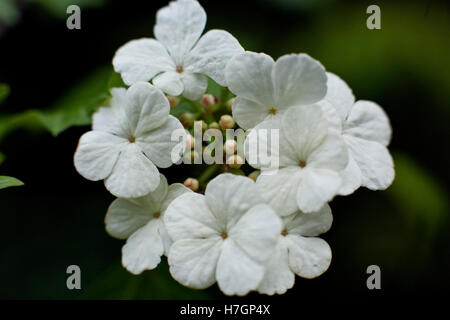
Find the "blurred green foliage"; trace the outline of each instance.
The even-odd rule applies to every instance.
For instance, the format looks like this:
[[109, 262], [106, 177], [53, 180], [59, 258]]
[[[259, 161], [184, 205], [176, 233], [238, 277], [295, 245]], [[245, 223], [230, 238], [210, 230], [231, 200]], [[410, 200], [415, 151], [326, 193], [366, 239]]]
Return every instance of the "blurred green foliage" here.
[[15, 178], [6, 176], [0, 176], [0, 189], [3, 189], [9, 187], [18, 186], [22, 186], [23, 184], [24, 183]]
[[0, 83], [0, 103], [2, 103], [8, 96], [10, 92], [10, 89], [8, 85], [4, 83]]
[[12, 25], [16, 23], [19, 19], [20, 17], [20, 13], [18, 9], [14, 0], [0, 0], [0, 22], [1, 22], [7, 25]]

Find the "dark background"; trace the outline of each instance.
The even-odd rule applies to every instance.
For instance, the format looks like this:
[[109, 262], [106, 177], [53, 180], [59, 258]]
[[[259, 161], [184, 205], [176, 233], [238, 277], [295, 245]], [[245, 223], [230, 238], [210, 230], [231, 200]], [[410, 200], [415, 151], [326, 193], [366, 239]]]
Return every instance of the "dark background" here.
[[[313, 296], [365, 297], [374, 295], [403, 296], [407, 295], [444, 294], [450, 285], [449, 174], [449, 106], [450, 72], [449, 57], [450, 21], [449, 6], [443, 1], [391, 1], [365, 2], [272, 0], [201, 1], [208, 15], [207, 29], [221, 28], [231, 32], [247, 50], [265, 52], [276, 58], [287, 53], [306, 52], [347, 81], [357, 98], [377, 101], [390, 116], [394, 134], [390, 148], [396, 165], [396, 181], [387, 191], [372, 192], [364, 188], [347, 197], [338, 197], [331, 204], [334, 215], [334, 226], [324, 237], [333, 249], [333, 260], [329, 270], [319, 278], [312, 280], [296, 279], [295, 287], [279, 299]], [[0, 299], [76, 299], [80, 298], [159, 299], [224, 298], [216, 286], [204, 291], [197, 291], [184, 288], [171, 279], [165, 262], [156, 269], [136, 278], [120, 266], [122, 241], [111, 238], [105, 233], [103, 220], [108, 206], [113, 199], [101, 183], [84, 180], [73, 168], [73, 156], [79, 137], [88, 130], [88, 126], [71, 127], [55, 137], [28, 124], [16, 126], [0, 137], [0, 150], [7, 158], [0, 168], [0, 174], [20, 178], [26, 186], [0, 190]], [[2, 23], [0, 30], [0, 81], [10, 84], [11, 94], [0, 106], [0, 127], [12, 123], [6, 115], [21, 113], [29, 109], [49, 109], [70, 90], [100, 68], [110, 68], [112, 57], [119, 46], [132, 39], [151, 36], [157, 9], [166, 5], [168, 1], [116, 1], [98, 0], [91, 2], [81, 1], [81, 30], [67, 30], [65, 7], [78, 1], [40, 1], [17, 1], [20, 15], [15, 22]], [[376, 293], [366, 288], [366, 267], [372, 264], [381, 266], [382, 289]], [[66, 289], [66, 267], [72, 264], [80, 265], [82, 272], [82, 291]], [[368, 30], [366, 9], [371, 3], [381, 6], [382, 30]], [[187, 166], [164, 170], [170, 183], [181, 182], [191, 174]]]

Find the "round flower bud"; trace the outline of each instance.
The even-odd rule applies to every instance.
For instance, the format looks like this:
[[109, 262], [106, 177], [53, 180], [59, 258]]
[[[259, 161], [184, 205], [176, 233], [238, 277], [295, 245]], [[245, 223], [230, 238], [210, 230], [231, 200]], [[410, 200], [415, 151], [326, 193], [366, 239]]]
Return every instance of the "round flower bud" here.
[[260, 175], [260, 172], [261, 171], [257, 170], [252, 172], [247, 176], [250, 178], [255, 181], [256, 181], [259, 175]]
[[231, 155], [231, 156], [227, 158], [227, 163], [230, 168], [234, 169], [238, 169], [244, 164], [244, 160], [238, 155]]
[[229, 99], [226, 103], [226, 107], [229, 112], [233, 111], [232, 110], [232, 106], [235, 100], [235, 98], [233, 98]]
[[194, 122], [195, 118], [193, 114], [189, 112], [186, 112], [182, 114], [180, 118], [180, 122], [182, 123], [184, 127], [191, 127]]
[[194, 122], [194, 130], [199, 130], [206, 131], [208, 127], [208, 126], [205, 121], [201, 120], [198, 120]]
[[218, 123], [217, 122], [213, 122], [209, 124], [209, 128], [212, 129], [220, 129], [220, 127]]
[[219, 121], [220, 127], [225, 130], [226, 129], [230, 129], [234, 127], [235, 126], [235, 122], [233, 118], [229, 115], [222, 115]]
[[197, 191], [199, 188], [199, 181], [197, 179], [193, 178], [187, 178], [184, 182], [184, 184], [185, 186], [193, 191]]
[[189, 150], [193, 148], [194, 146], [195, 141], [193, 136], [189, 133], [187, 133], [186, 138], [186, 149]]
[[200, 103], [205, 109], [210, 110], [211, 108], [212, 107], [218, 103], [218, 98], [215, 96], [211, 94], [204, 94], [201, 99], [200, 102]]
[[237, 149], [237, 142], [234, 140], [227, 140], [224, 144], [224, 150], [227, 155], [231, 155], [235, 153]]
[[167, 98], [169, 102], [170, 106], [172, 109], [176, 107], [180, 102], [180, 98], [172, 96], [167, 96]]
[[184, 162], [188, 164], [193, 164], [199, 157], [199, 153], [197, 151], [193, 150], [187, 150], [184, 154]]

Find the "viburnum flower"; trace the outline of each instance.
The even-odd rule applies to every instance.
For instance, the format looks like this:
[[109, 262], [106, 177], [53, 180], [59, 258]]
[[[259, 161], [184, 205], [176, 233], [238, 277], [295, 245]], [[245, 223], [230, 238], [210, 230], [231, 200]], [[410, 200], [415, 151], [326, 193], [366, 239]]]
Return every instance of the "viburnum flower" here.
[[258, 292], [273, 295], [274, 293], [283, 294], [294, 285], [296, 274], [304, 278], [313, 278], [319, 276], [327, 270], [330, 264], [332, 255], [331, 250], [327, 242], [317, 236], [329, 230], [333, 219], [330, 207], [326, 204], [317, 212], [310, 214], [305, 214], [299, 211], [282, 218], [283, 225], [281, 235], [275, 251], [268, 263], [267, 262], [264, 278], [258, 288]]
[[221, 30], [211, 30], [200, 38], [206, 23], [206, 13], [198, 2], [194, 0], [178, 0], [159, 10], [156, 17], [156, 24], [154, 28], [154, 34], [157, 39], [145, 38], [129, 41], [117, 51], [113, 61], [114, 70], [121, 74], [125, 83], [130, 85], [138, 81], [152, 81], [154, 85], [170, 95], [175, 96], [182, 94], [190, 100], [198, 100], [207, 89], [207, 79], [202, 75], [207, 75], [220, 85], [225, 86], [224, 69], [230, 58], [244, 50], [237, 40], [228, 32]]
[[[329, 124], [320, 107], [316, 105], [308, 105], [290, 108], [286, 111], [281, 119], [265, 121], [251, 131], [246, 140], [246, 155], [251, 165], [263, 171], [257, 180], [263, 198], [268, 199], [273, 198], [274, 203], [281, 209], [277, 213], [283, 216], [295, 212], [299, 209], [306, 213], [317, 211], [335, 196], [341, 185], [342, 181], [340, 173], [348, 164], [348, 152], [342, 137], [335, 132], [329, 129]], [[260, 163], [255, 163], [251, 157], [261, 157], [260, 153], [266, 153], [267, 151], [278, 158], [280, 168], [269, 168]], [[273, 141], [269, 144], [264, 135], [254, 136], [262, 129], [270, 130], [279, 129], [278, 155]], [[252, 154], [252, 143], [257, 143], [261, 147], [256, 149], [256, 154]]]
[[160, 263], [162, 254], [168, 254], [171, 244], [171, 240], [167, 233], [163, 220], [164, 215], [169, 204], [180, 195], [191, 191], [183, 185], [179, 183], [174, 183], [169, 186], [165, 177], [160, 174], [160, 184], [154, 191], [143, 197], [130, 199], [125, 199], [119, 198], [113, 201], [109, 208], [105, 218], [106, 230], [112, 236], [119, 239], [128, 239], [122, 250], [122, 265], [133, 274], [139, 274], [145, 270], [153, 269]]
[[169, 253], [168, 260], [170, 267], [170, 272], [175, 279], [185, 286], [200, 289], [209, 287], [217, 281], [219, 288], [227, 295], [244, 295], [257, 288], [264, 276], [264, 263], [270, 258], [277, 243], [281, 230], [281, 220], [276, 214], [271, 207], [264, 203], [258, 192], [255, 184], [250, 178], [229, 174], [222, 174], [209, 182], [204, 195], [193, 193], [183, 194], [171, 203], [165, 214], [165, 223], [169, 234], [174, 242]]
[[327, 73], [328, 79], [328, 91], [324, 101], [334, 107], [335, 113], [328, 111], [329, 118], [338, 119], [331, 121], [339, 133], [341, 133], [349, 151], [349, 162], [346, 168], [343, 172], [343, 184], [341, 187], [340, 194], [346, 195], [351, 193], [362, 185], [372, 190], [386, 189], [392, 182], [395, 175], [393, 161], [388, 149], [387, 148], [391, 138], [392, 132], [388, 117], [382, 108], [375, 103], [370, 101], [360, 100], [355, 103], [355, 98], [351, 90], [345, 82], [337, 76], [331, 73]]
[[237, 95], [232, 106], [233, 117], [242, 129], [252, 128], [265, 120], [280, 116], [290, 107], [315, 103], [322, 99], [326, 93], [326, 83], [327, 79], [325, 70], [321, 64], [306, 54], [291, 54], [280, 57], [276, 62], [269, 56], [262, 53], [246, 52], [233, 57], [227, 65], [225, 74], [230, 91]]
[[93, 181], [104, 180], [106, 188], [114, 195], [121, 198], [131, 198], [143, 196], [156, 189], [160, 182], [160, 175], [157, 167], [167, 168], [180, 159], [172, 155], [172, 151], [179, 142], [184, 147], [186, 142], [172, 141], [172, 134], [175, 130], [179, 130], [181, 139], [185, 139], [185, 132], [180, 122], [174, 117], [169, 114], [170, 107], [168, 101], [162, 92], [148, 83], [141, 82], [135, 84], [128, 89], [118, 88], [111, 90], [112, 97], [110, 101], [110, 107], [101, 107], [93, 117], [93, 130], [86, 133], [81, 137], [74, 158], [75, 167], [82, 176]]

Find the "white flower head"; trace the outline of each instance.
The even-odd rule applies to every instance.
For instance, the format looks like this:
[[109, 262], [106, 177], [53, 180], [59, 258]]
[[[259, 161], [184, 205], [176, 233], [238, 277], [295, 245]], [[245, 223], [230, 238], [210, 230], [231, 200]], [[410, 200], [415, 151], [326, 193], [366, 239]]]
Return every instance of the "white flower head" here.
[[272, 257], [267, 264], [264, 278], [258, 288], [258, 292], [273, 295], [274, 293], [283, 294], [294, 285], [295, 279], [295, 274], [304, 278], [314, 278], [325, 272], [328, 268], [330, 264], [332, 255], [330, 247], [324, 240], [317, 237], [319, 235], [329, 230], [333, 220], [330, 207], [327, 204], [317, 212], [310, 214], [305, 214], [299, 211], [282, 218], [283, 223], [283, 227], [277, 247]]
[[[306, 213], [317, 211], [336, 195], [341, 185], [342, 180], [340, 173], [348, 164], [348, 153], [344, 141], [340, 135], [329, 129], [329, 124], [320, 107], [316, 105], [309, 105], [290, 108], [286, 111], [281, 119], [265, 121], [251, 131], [246, 141], [246, 157], [252, 159], [250, 143], [257, 141], [260, 146], [268, 145], [268, 148], [257, 148], [256, 153], [277, 152], [279, 166], [274, 173], [270, 168], [260, 167], [258, 163], [252, 165], [263, 170], [257, 181], [264, 199], [273, 199], [280, 209], [277, 213], [283, 216], [295, 212], [299, 209]], [[253, 135], [258, 134], [258, 130], [279, 129], [279, 136], [278, 151], [262, 139], [254, 139]]]
[[361, 100], [356, 102], [351, 90], [345, 82], [337, 76], [331, 73], [327, 73], [328, 79], [328, 91], [323, 101], [318, 103], [323, 107], [337, 132], [341, 133], [348, 148], [349, 154], [349, 162], [342, 174], [343, 182], [339, 194], [346, 195], [352, 193], [361, 185], [373, 190], [386, 189], [392, 182], [395, 175], [393, 161], [387, 147], [391, 139], [392, 131], [387, 115], [381, 107], [374, 102]]
[[105, 218], [106, 230], [112, 236], [119, 239], [128, 239], [122, 250], [122, 265], [133, 274], [138, 274], [146, 270], [154, 269], [159, 263], [163, 254], [168, 254], [171, 244], [171, 240], [167, 233], [163, 219], [166, 210], [170, 203], [179, 196], [183, 194], [191, 191], [180, 183], [176, 183], [169, 186], [165, 177], [161, 174], [159, 186], [154, 191], [143, 197], [130, 199], [125, 199], [119, 198], [113, 201], [109, 208]]
[[205, 195], [194, 193], [187, 193], [182, 195], [170, 204], [165, 216], [165, 223], [169, 234], [174, 242], [169, 253], [168, 260], [172, 276], [178, 281], [188, 287], [200, 289], [209, 287], [217, 281], [219, 288], [227, 295], [244, 295], [252, 290], [256, 290], [264, 275], [264, 264], [270, 257], [277, 243], [281, 230], [281, 220], [272, 209], [261, 199], [254, 182], [246, 177], [229, 174], [222, 174], [209, 182], [206, 189]]
[[280, 116], [288, 109], [294, 106], [312, 104], [322, 99], [326, 93], [326, 75], [325, 70], [321, 64], [306, 54], [293, 54], [281, 56], [276, 62], [269, 56], [261, 53], [246, 52], [232, 58], [227, 66], [225, 74], [229, 88], [237, 96], [232, 105], [232, 111], [233, 117], [240, 126], [245, 129], [253, 128], [264, 120]]
[[[95, 181], [104, 180], [106, 188], [114, 195], [121, 198], [131, 198], [143, 196], [156, 189], [160, 182], [160, 175], [157, 167], [167, 168], [179, 159], [173, 159], [172, 150], [179, 143], [185, 147], [185, 135], [183, 127], [179, 121], [169, 114], [170, 108], [168, 100], [160, 90], [147, 83], [139, 82], [127, 89], [117, 88], [111, 90], [112, 96], [109, 107], [102, 107], [93, 115], [93, 130], [86, 133], [81, 137], [74, 158], [75, 167], [80, 174], [87, 179]], [[183, 141], [172, 141], [172, 132], [178, 130]]]
[[198, 100], [207, 89], [207, 80], [203, 75], [209, 76], [220, 85], [225, 86], [224, 69], [230, 58], [244, 50], [237, 40], [228, 32], [221, 30], [211, 30], [201, 37], [206, 23], [206, 12], [196, 0], [179, 0], [171, 2], [168, 6], [158, 10], [154, 32], [156, 39], [144, 38], [128, 42], [117, 51], [113, 61], [114, 70], [121, 74], [125, 83], [129, 85], [139, 81], [146, 81], [153, 80], [153, 84], [168, 94], [174, 96], [182, 95], [191, 100]]

